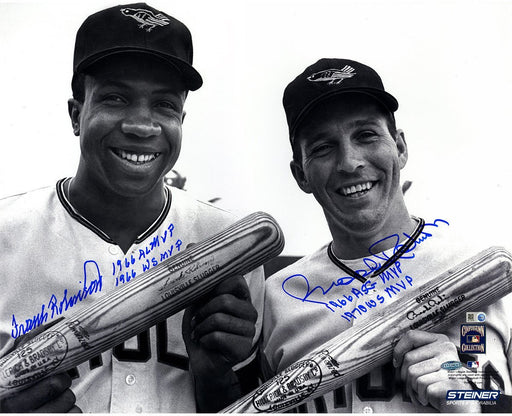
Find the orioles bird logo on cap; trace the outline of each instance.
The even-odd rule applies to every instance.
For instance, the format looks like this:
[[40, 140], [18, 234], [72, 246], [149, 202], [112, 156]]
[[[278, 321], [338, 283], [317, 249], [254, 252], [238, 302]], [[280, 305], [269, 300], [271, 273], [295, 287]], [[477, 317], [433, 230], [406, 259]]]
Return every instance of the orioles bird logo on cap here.
[[354, 68], [346, 64], [342, 69], [329, 69], [314, 73], [306, 78], [310, 81], [315, 82], [328, 82], [328, 85], [336, 85], [340, 83], [347, 78], [351, 78], [356, 75]]
[[151, 11], [144, 9], [122, 8], [120, 10], [123, 15], [128, 16], [134, 19], [140, 23], [139, 28], [145, 29], [148, 33], [157, 26], [164, 26], [169, 24], [169, 18], [161, 13], [155, 14]]

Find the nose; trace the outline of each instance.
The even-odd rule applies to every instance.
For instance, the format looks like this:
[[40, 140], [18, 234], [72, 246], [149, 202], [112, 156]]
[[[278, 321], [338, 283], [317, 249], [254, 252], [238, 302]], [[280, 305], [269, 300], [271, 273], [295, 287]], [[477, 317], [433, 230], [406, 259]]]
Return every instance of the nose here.
[[341, 143], [338, 150], [336, 170], [339, 172], [343, 172], [352, 173], [364, 166], [364, 162], [360, 152], [353, 144], [349, 143]]
[[126, 134], [134, 135], [141, 138], [147, 138], [160, 135], [162, 130], [160, 125], [153, 120], [150, 110], [145, 108], [138, 106], [122, 121], [121, 130]]

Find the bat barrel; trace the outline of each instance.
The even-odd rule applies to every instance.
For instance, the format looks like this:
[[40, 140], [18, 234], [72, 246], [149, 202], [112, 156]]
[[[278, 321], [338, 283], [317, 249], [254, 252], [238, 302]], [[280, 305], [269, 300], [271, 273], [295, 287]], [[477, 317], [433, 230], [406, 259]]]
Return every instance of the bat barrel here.
[[0, 359], [0, 398], [25, 388], [44, 377], [65, 371], [92, 358], [167, 318], [188, 306], [223, 280], [234, 275], [244, 275], [282, 252], [284, 239], [278, 223], [269, 214], [257, 212], [242, 219], [219, 233], [164, 261], [135, 279], [100, 298], [89, 306], [71, 315]]
[[[379, 313], [366, 320], [360, 325], [352, 327], [325, 343], [309, 354], [285, 369], [253, 392], [224, 409], [222, 413], [257, 412], [283, 412], [331, 391], [348, 383], [391, 360], [394, 346], [400, 337], [409, 329], [437, 330], [450, 323], [451, 319], [469, 310], [478, 310], [495, 302], [502, 297], [512, 292], [512, 255], [502, 247], [491, 247], [445, 272], [425, 284], [410, 292], [409, 296], [400, 299], [381, 309]], [[435, 292], [435, 298], [427, 296]]]

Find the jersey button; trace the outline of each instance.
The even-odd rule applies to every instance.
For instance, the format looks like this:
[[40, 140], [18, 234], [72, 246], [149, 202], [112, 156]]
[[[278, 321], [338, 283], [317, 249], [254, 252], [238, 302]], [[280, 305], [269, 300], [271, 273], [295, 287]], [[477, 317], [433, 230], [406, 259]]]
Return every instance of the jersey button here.
[[142, 407], [141, 405], [137, 405], [135, 409], [136, 413], [141, 413], [142, 411]]
[[369, 406], [365, 406], [362, 411], [362, 413], [373, 413], [373, 408]]
[[112, 245], [110, 245], [108, 249], [109, 253], [113, 255], [117, 255], [119, 252], [118, 248], [116, 246]]
[[128, 375], [127, 375], [125, 380], [126, 382], [126, 384], [130, 385], [130, 386], [135, 384], [136, 380], [134, 375], [130, 374]]

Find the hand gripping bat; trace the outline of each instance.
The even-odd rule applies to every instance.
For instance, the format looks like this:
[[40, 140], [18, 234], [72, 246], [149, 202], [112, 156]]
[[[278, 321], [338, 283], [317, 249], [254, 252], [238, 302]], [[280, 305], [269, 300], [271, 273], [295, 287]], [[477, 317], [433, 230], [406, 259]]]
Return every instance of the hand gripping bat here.
[[31, 340], [0, 359], [0, 398], [14, 393], [47, 376], [62, 372], [90, 359], [139, 333], [183, 309], [210, 290], [221, 281], [229, 276], [248, 273], [283, 251], [284, 241], [281, 230], [273, 218], [267, 214], [259, 212], [247, 216], [221, 232], [175, 255], [117, 289], [99, 299], [89, 306], [67, 317]]
[[410, 329], [436, 330], [451, 322], [449, 320], [466, 311], [478, 310], [495, 302], [512, 291], [512, 255], [501, 247], [491, 247], [441, 274], [432, 280], [412, 291], [406, 296], [381, 309], [377, 316], [373, 316], [362, 324], [348, 329], [285, 369], [253, 392], [224, 409], [223, 413], [254, 412], [283, 412], [351, 382], [375, 368], [391, 360], [394, 346], [405, 332]]

